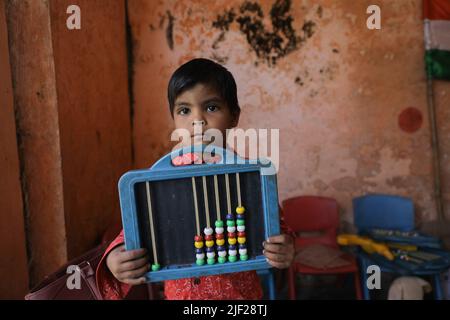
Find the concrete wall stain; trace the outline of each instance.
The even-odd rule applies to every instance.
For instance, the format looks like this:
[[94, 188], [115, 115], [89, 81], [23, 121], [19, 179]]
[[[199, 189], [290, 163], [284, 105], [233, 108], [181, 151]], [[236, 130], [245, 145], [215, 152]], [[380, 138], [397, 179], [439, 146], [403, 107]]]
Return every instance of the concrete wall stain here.
[[267, 29], [264, 23], [264, 13], [260, 4], [256, 2], [246, 1], [239, 7], [239, 14], [235, 13], [234, 9], [227, 10], [217, 16], [217, 20], [213, 21], [212, 26], [222, 31], [212, 47], [216, 49], [219, 42], [224, 41], [224, 33], [229, 30], [230, 24], [236, 21], [239, 25], [239, 29], [246, 37], [247, 42], [254, 51], [259, 59], [271, 66], [276, 65], [277, 60], [287, 55], [300, 47], [302, 43], [313, 36], [316, 24], [312, 21], [305, 21], [301, 29], [304, 35], [298, 36], [296, 30], [293, 28], [294, 18], [290, 13], [291, 5], [291, 0], [277, 0], [272, 6], [270, 12], [270, 19], [273, 32]]
[[166, 37], [169, 48], [172, 50], [174, 49], [173, 29], [174, 27], [175, 18], [174, 17], [169, 10], [167, 11], [168, 23], [166, 29]]

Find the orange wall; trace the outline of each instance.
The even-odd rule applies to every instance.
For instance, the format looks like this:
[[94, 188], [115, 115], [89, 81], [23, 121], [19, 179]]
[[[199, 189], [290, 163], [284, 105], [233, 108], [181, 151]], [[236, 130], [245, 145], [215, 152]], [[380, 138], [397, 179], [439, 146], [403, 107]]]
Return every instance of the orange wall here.
[[[66, 221], [68, 257], [77, 257], [97, 243], [102, 235], [113, 221], [119, 221], [120, 217], [117, 183], [122, 173], [132, 168], [132, 159], [129, 98], [128, 91], [128, 64], [127, 60], [125, 2], [105, 0], [59, 0], [50, 2], [51, 22], [57, 92], [64, 198], [64, 210]], [[66, 8], [74, 3], [81, 8], [81, 30], [68, 30], [66, 26]]]
[[18, 144], [24, 200], [30, 280], [31, 286], [67, 260], [65, 220], [64, 218], [61, 161], [56, 90], [53, 55], [51, 41], [50, 18], [47, 2], [27, 0], [24, 1], [7, 2], [6, 11], [8, 24], [9, 50], [11, 65], [11, 75], [14, 92], [14, 104], [18, 136]]
[[0, 190], [0, 253], [2, 257], [0, 261], [0, 299], [10, 298], [21, 299], [28, 290], [28, 274], [23, 206], [20, 179], [20, 168], [17, 145], [11, 78], [7, 38], [7, 32], [4, 5], [0, 1], [0, 71], [0, 115], [0, 173], [1, 177]]
[[[12, 219], [15, 232], [3, 236], [1, 243], [15, 242], [11, 247], [3, 248], [0, 253], [4, 256], [11, 250], [17, 249], [17, 273], [22, 272], [23, 252], [28, 249], [28, 270], [31, 288], [68, 260], [80, 255], [99, 243], [106, 230], [112, 225], [120, 221], [120, 215], [117, 182], [121, 175], [132, 167], [132, 150], [130, 106], [128, 91], [128, 71], [125, 4], [124, 0], [71, 1], [22, 0], [18, 1], [2, 1], [1, 5], [5, 4], [9, 39], [10, 73], [3, 66], [8, 64], [2, 55], [2, 79], [12, 78], [14, 93], [8, 109], [0, 114], [2, 122], [6, 119], [8, 126], [2, 127], [1, 145], [7, 147], [7, 157], [1, 160], [1, 176], [6, 175], [8, 184], [1, 186], [11, 190], [1, 194], [1, 221]], [[66, 26], [67, 7], [73, 4], [80, 5], [82, 26], [81, 30], [68, 30]], [[2, 271], [9, 267], [1, 264], [0, 296], [17, 296], [17, 292], [4, 289], [2, 285], [9, 274]], [[21, 167], [22, 191], [25, 196], [23, 205], [18, 184], [17, 151], [13, 147], [18, 148]], [[12, 117], [12, 102], [15, 108], [17, 128]], [[22, 238], [25, 225], [27, 231], [25, 244]], [[2, 40], [2, 49], [8, 49], [7, 42]], [[28, 284], [27, 273], [20, 282]], [[16, 131], [20, 141], [15, 141]], [[3, 138], [3, 129], [8, 135]], [[17, 290], [25, 291], [21, 285]], [[2, 102], [8, 96], [2, 96]]]
[[[279, 184], [281, 199], [301, 194], [311, 194], [335, 197], [343, 208], [343, 224], [351, 229], [352, 217], [351, 199], [367, 192], [378, 192], [411, 196], [417, 207], [418, 222], [435, 218], [430, 141], [427, 111], [421, 0], [378, 1], [382, 11], [382, 30], [366, 29], [366, 9], [373, 1], [357, 1], [293, 1], [289, 11], [298, 46], [285, 56], [273, 49], [267, 53], [277, 56], [276, 64], [269, 64], [264, 58], [264, 48], [252, 45], [257, 37], [247, 37], [239, 23], [249, 12], [241, 9], [242, 0], [218, 1], [187, 1], [183, 0], [161, 1], [129, 0], [128, 6], [134, 42], [133, 91], [135, 102], [134, 134], [136, 167], [146, 166], [159, 157], [169, 146], [168, 137], [171, 131], [171, 119], [167, 111], [166, 88], [171, 73], [181, 64], [194, 57], [207, 57], [222, 63], [235, 75], [242, 112], [240, 126], [244, 128], [279, 128], [281, 138]], [[450, 118], [447, 110], [450, 87], [448, 83], [439, 85], [442, 139], [449, 134], [449, 129], [444, 127]], [[265, 31], [274, 32], [269, 13], [275, 0], [258, 1], [264, 17], [260, 19]], [[234, 10], [235, 16], [226, 28], [213, 27], [213, 23], [230, 10]], [[446, 200], [448, 205], [450, 188], [446, 186]], [[447, 143], [444, 149], [450, 152], [450, 147]], [[446, 182], [450, 177], [446, 168]]]

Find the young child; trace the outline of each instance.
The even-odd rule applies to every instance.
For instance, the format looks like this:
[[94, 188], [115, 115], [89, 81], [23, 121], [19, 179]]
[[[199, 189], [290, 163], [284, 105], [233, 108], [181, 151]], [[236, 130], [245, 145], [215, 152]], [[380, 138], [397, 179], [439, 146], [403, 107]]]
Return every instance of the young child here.
[[[213, 128], [221, 131], [226, 138], [226, 130], [237, 126], [240, 114], [240, 108], [238, 103], [236, 83], [231, 73], [224, 67], [210, 60], [204, 59], [194, 59], [179, 67], [171, 77], [168, 88], [168, 97], [171, 114], [176, 128], [189, 130], [193, 144], [198, 139], [193, 130], [194, 126], [200, 123], [203, 127], [203, 131]], [[98, 288], [105, 299], [121, 299], [125, 297], [131, 286], [145, 283], [144, 275], [150, 268], [148, 252], [144, 249], [125, 251], [123, 229], [118, 237], [109, 245], [97, 269], [96, 276]], [[164, 281], [166, 299], [261, 299], [263, 294], [259, 279], [255, 271], [248, 271], [228, 274]], [[264, 254], [271, 265], [276, 268], [283, 269], [289, 267], [294, 257], [294, 249], [292, 237], [286, 234], [271, 237], [264, 242]], [[285, 228], [281, 220], [282, 229]]]

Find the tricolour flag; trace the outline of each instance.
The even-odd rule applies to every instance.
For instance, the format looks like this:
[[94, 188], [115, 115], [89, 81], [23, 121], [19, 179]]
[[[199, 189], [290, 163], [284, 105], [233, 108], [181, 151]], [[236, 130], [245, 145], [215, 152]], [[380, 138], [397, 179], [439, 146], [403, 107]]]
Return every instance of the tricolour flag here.
[[450, 80], [450, 0], [423, 0], [424, 8], [425, 34], [426, 62], [427, 70], [429, 77], [436, 79]]

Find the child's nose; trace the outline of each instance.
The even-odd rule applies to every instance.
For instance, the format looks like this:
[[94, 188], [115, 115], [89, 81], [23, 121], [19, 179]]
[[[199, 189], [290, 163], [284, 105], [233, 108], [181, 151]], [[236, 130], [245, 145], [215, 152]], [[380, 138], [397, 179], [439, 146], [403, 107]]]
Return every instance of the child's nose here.
[[205, 121], [203, 120], [194, 120], [192, 123], [193, 126], [203, 126], [205, 125]]

